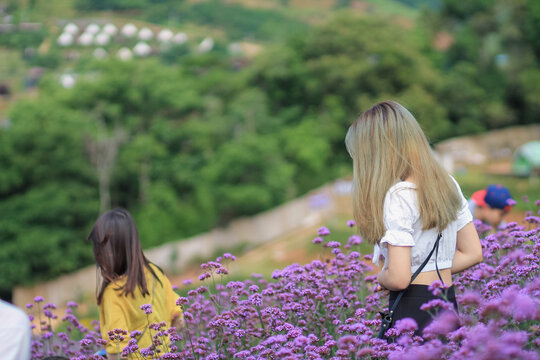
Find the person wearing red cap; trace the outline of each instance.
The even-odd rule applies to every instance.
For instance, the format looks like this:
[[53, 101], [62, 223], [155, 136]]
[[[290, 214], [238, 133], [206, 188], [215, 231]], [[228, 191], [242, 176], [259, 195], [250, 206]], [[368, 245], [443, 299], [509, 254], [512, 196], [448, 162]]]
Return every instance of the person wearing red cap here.
[[473, 193], [469, 202], [469, 208], [474, 218], [492, 226], [494, 229], [505, 224], [503, 220], [515, 203], [508, 189], [500, 184], [492, 184], [486, 188]]

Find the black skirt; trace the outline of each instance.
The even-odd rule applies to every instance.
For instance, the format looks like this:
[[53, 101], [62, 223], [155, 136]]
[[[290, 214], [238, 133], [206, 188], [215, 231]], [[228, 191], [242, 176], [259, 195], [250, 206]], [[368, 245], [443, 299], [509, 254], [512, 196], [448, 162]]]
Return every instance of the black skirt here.
[[[421, 310], [420, 307], [431, 300], [438, 299], [445, 299], [441, 296], [436, 296], [428, 289], [428, 285], [422, 285], [412, 284], [407, 288], [396, 309], [390, 327], [393, 327], [396, 321], [405, 318], [412, 318], [417, 322], [418, 328], [413, 335], [421, 336], [424, 328], [433, 320], [432, 316], [429, 312]], [[455, 290], [453, 286], [451, 286], [445, 290], [447, 300], [454, 305], [456, 311], [458, 311], [458, 307], [455, 294]], [[395, 300], [399, 293], [399, 291], [390, 291], [389, 307], [391, 308]]]

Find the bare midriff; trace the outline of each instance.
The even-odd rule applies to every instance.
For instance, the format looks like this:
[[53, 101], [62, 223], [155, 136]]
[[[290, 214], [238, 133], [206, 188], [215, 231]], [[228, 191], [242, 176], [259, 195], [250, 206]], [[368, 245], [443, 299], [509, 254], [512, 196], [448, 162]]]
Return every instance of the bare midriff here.
[[[426, 285], [431, 285], [434, 281], [439, 280], [436, 269], [433, 271], [421, 272], [415, 279], [412, 283], [413, 284]], [[448, 286], [452, 285], [451, 268], [445, 269], [439, 270], [444, 283]]]

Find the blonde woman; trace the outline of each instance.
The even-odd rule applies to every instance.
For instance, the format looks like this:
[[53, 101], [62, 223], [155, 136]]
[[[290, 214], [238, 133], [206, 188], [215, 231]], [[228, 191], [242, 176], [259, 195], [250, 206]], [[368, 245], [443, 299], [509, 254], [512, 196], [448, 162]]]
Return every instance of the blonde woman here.
[[[384, 256], [384, 264], [377, 277], [379, 285], [376, 290], [390, 291], [389, 307], [391, 311], [396, 301], [389, 328], [399, 319], [410, 317], [417, 321], [418, 329], [415, 334], [420, 335], [431, 319], [430, 313], [420, 310], [421, 305], [435, 298], [427, 286], [438, 280], [449, 286], [446, 297], [457, 307], [451, 275], [462, 271], [482, 261], [482, 249], [467, 203], [457, 183], [442, 167], [434, 157], [427, 140], [417, 121], [409, 111], [395, 101], [385, 101], [375, 105], [363, 113], [350, 127], [345, 140], [348, 151], [353, 161], [353, 210], [358, 230], [365, 241], [374, 244], [374, 260], [376, 264], [380, 256]], [[412, 275], [420, 268], [420, 272], [411, 283]]]

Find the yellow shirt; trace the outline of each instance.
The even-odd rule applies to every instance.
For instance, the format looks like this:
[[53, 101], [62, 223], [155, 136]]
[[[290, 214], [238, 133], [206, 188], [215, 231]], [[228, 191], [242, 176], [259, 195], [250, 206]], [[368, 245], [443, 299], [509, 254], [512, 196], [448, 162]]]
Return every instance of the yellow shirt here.
[[[123, 285], [127, 279], [123, 277], [107, 286], [104, 292], [100, 306], [100, 321], [102, 338], [110, 342], [105, 346], [108, 353], [119, 353], [127, 344], [133, 330], [145, 331], [137, 343], [140, 350], [152, 344], [151, 334], [155, 335], [156, 331], [148, 329], [149, 323], [166, 321], [169, 328], [173, 319], [182, 314], [181, 308], [175, 303], [179, 296], [174, 292], [168, 279], [155, 265], [150, 264], [161, 283], [154, 278], [149, 270], [145, 269], [147, 287], [149, 294], [143, 297], [139, 286], [134, 292], [134, 298], [130, 295], [122, 296], [120, 290], [115, 290], [119, 285]], [[128, 333], [119, 345], [109, 340], [108, 332], [115, 329], [125, 329]], [[152, 304], [152, 313], [148, 315], [139, 307], [144, 304]]]

